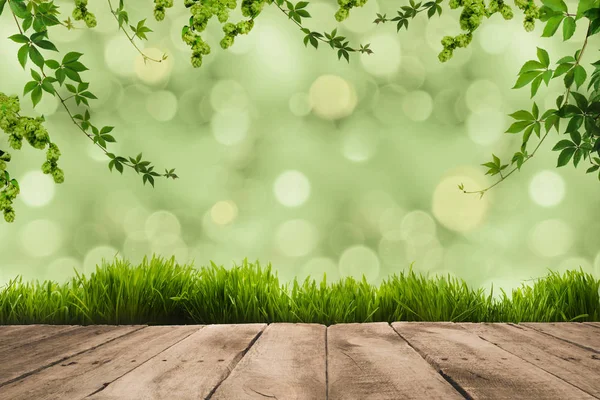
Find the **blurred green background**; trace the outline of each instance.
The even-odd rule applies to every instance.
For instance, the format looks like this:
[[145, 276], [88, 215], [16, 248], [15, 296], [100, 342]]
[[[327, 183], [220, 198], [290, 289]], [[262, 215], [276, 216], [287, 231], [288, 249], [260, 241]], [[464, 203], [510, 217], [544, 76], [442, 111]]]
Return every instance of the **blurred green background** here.
[[[228, 266], [245, 258], [272, 264], [283, 280], [326, 274], [332, 279], [363, 274], [375, 284], [390, 274], [406, 270], [413, 260], [415, 272], [454, 274], [474, 286], [512, 288], [528, 279], [545, 276], [548, 270], [582, 269], [600, 279], [600, 223], [600, 182], [581, 168], [555, 168], [557, 154], [549, 151], [560, 138], [553, 132], [532, 161], [484, 197], [461, 194], [456, 185], [462, 182], [471, 191], [493, 184], [480, 164], [489, 160], [492, 152], [507, 161], [520, 145], [520, 135], [502, 134], [513, 120], [507, 115], [521, 108], [531, 109], [529, 89], [511, 90], [522, 63], [535, 57], [536, 45], [549, 50], [552, 63], [582, 46], [584, 31], [580, 28], [571, 40], [541, 38], [541, 23], [532, 34], [524, 31], [520, 12], [509, 22], [495, 14], [478, 29], [469, 48], [457, 50], [452, 60], [442, 65], [437, 59], [442, 36], [459, 34], [457, 9], [430, 20], [421, 15], [397, 35], [394, 24], [373, 25], [376, 12], [394, 15], [398, 3], [372, 0], [363, 8], [355, 9], [339, 29], [355, 45], [370, 43], [375, 55], [352, 54], [350, 64], [338, 60], [335, 52], [323, 43], [319, 51], [303, 47], [303, 34], [274, 6], [266, 7], [249, 36], [238, 37], [230, 51], [220, 50], [221, 25], [212, 20], [204, 36], [213, 50], [199, 70], [191, 68], [189, 48], [180, 40], [180, 31], [190, 15], [178, 2], [161, 24], [153, 20], [151, 1], [126, 2], [132, 21], [147, 17], [153, 32], [143, 45], [150, 56], [170, 55], [164, 64], [145, 64], [118, 29], [105, 3], [89, 4], [98, 19], [98, 28], [69, 31], [59, 25], [49, 32], [61, 52], [80, 51], [89, 70], [83, 76], [99, 99], [91, 103], [96, 125], [116, 125], [113, 152], [129, 157], [142, 153], [160, 169], [175, 168], [180, 180], [157, 180], [156, 189], [142, 185], [141, 178], [128, 169], [123, 176], [109, 172], [107, 158], [78, 132], [56, 100], [46, 95], [34, 111], [29, 100], [21, 101], [24, 115], [45, 115], [52, 140], [60, 146], [66, 182], [57, 186], [39, 170], [45, 154], [26, 146], [15, 152], [10, 172], [18, 178], [22, 189], [16, 204], [17, 219], [14, 224], [0, 223], [0, 283], [14, 277], [62, 280], [72, 275], [74, 267], [89, 274], [101, 260], [118, 254], [134, 262], [154, 253], [205, 266], [210, 260]], [[0, 21], [0, 91], [19, 95], [30, 74], [21, 70], [16, 55], [19, 45], [5, 38], [17, 32], [6, 11]], [[330, 31], [338, 25], [333, 17], [337, 6], [333, 1], [312, 1], [308, 9], [314, 18], [306, 20], [307, 28]], [[563, 91], [560, 79], [541, 87], [535, 99], [543, 113]], [[70, 14], [73, 2], [57, 1], [63, 13]], [[591, 50], [583, 57], [586, 65], [598, 58]], [[598, 37], [592, 38], [589, 49], [599, 48]], [[0, 148], [7, 148], [6, 135], [0, 135]], [[231, 20], [242, 18], [237, 9]]]

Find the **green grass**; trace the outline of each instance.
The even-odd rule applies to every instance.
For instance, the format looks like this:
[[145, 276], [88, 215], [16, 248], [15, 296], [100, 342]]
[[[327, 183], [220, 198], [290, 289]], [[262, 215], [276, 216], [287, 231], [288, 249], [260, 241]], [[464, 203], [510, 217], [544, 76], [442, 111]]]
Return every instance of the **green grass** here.
[[568, 271], [563, 275], [550, 271], [549, 275], [536, 281], [532, 287], [524, 285], [512, 291], [510, 299], [503, 290], [500, 299], [493, 299], [493, 289], [487, 297], [483, 289], [473, 290], [462, 280], [450, 277], [427, 277], [415, 274], [411, 267], [407, 273], [394, 274], [376, 287], [363, 280], [346, 278], [327, 285], [325, 275], [320, 283], [310, 279], [281, 284], [270, 266], [262, 267], [257, 263], [244, 262], [229, 269], [214, 264], [200, 269], [178, 264], [172, 259], [154, 258], [137, 266], [117, 259], [111, 263], [104, 262], [88, 277], [78, 274], [68, 282], [61, 284], [50, 281], [25, 282], [19, 276], [0, 289], [0, 324], [151, 324], [289, 322], [321, 323], [328, 325], [336, 323], [391, 321], [516, 322], [600, 321], [599, 281], [582, 271]]

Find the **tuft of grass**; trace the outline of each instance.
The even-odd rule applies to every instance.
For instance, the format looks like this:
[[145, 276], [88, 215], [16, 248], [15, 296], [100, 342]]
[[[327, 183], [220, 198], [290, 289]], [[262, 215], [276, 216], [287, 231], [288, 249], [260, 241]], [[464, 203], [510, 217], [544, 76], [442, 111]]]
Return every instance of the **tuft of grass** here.
[[600, 281], [582, 271], [568, 271], [562, 275], [551, 271], [549, 275], [536, 281], [532, 287], [526, 286], [514, 289], [510, 298], [501, 288], [502, 296], [498, 301], [492, 297], [493, 291], [486, 297], [483, 289], [473, 290], [463, 280], [449, 276], [430, 278], [415, 274], [411, 265], [407, 273], [394, 274], [377, 287], [368, 283], [364, 275], [361, 281], [350, 277], [328, 284], [325, 274], [320, 282], [307, 278], [302, 282], [294, 281], [281, 285], [270, 264], [263, 268], [259, 262], [251, 263], [247, 260], [228, 269], [213, 263], [199, 269], [154, 256], [149, 262], [146, 257], [140, 265], [133, 266], [127, 261], [116, 259], [110, 263], [105, 261], [88, 277], [76, 272], [75, 277], [62, 284], [52, 281], [25, 281], [19, 276], [0, 289], [0, 324], [206, 324], [272, 322], [294, 322], [332, 324], [339, 323], [397, 321], [512, 322], [600, 321]]

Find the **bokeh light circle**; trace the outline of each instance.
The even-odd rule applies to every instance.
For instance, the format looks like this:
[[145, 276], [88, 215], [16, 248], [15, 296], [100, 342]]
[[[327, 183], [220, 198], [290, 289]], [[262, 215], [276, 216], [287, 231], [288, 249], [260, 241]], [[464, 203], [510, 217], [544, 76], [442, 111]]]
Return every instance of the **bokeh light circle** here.
[[562, 176], [551, 170], [544, 170], [537, 173], [531, 180], [529, 186], [529, 194], [531, 199], [537, 204], [543, 207], [552, 207], [561, 203], [565, 195], [565, 182]]
[[318, 238], [318, 232], [314, 225], [308, 221], [300, 219], [286, 221], [279, 225], [275, 233], [275, 242], [280, 252], [289, 257], [299, 257], [309, 254], [316, 247]]
[[424, 91], [414, 91], [406, 94], [403, 99], [402, 107], [404, 112], [409, 119], [420, 122], [428, 119], [433, 110], [433, 100], [430, 94]]
[[19, 198], [26, 204], [31, 207], [42, 207], [50, 203], [54, 197], [55, 191], [55, 184], [51, 175], [46, 175], [39, 171], [35, 170], [27, 173], [19, 180], [20, 184], [20, 191]]
[[431, 215], [424, 211], [420, 210], [414, 210], [405, 215], [402, 220], [400, 227], [400, 234], [402, 239], [407, 240], [418, 235], [431, 236], [435, 236], [436, 232], [436, 224]]
[[553, 257], [565, 254], [572, 246], [574, 239], [574, 234], [570, 226], [560, 219], [548, 219], [536, 224], [529, 233], [529, 247], [537, 254], [546, 257]]
[[164, 90], [151, 93], [146, 100], [146, 107], [149, 114], [157, 121], [164, 122], [172, 120], [175, 116], [177, 112], [178, 102], [177, 98], [174, 93]]
[[237, 81], [229, 79], [223, 79], [225, 80], [220, 80], [214, 84], [210, 92], [210, 103], [213, 109], [218, 112], [222, 112], [234, 110], [241, 111], [247, 109], [249, 104], [248, 96], [243, 86]]
[[96, 270], [96, 266], [103, 266], [103, 258], [107, 263], [111, 263], [116, 259], [114, 258], [120, 259], [120, 254], [117, 249], [113, 247], [105, 245], [101, 245], [94, 248], [87, 253], [84, 259], [83, 264], [83, 271], [87, 277]]
[[368, 282], [372, 282], [379, 277], [380, 267], [380, 261], [376, 253], [371, 248], [360, 245], [351, 247], [345, 250], [341, 256], [339, 262], [339, 267], [342, 278], [349, 276], [361, 280], [364, 275]]
[[324, 119], [333, 120], [345, 117], [351, 114], [356, 106], [357, 102], [357, 96], [354, 88], [344, 79], [336, 75], [322, 75], [314, 81], [309, 90], [310, 107], [315, 114]]
[[363, 67], [369, 74], [379, 77], [388, 77], [398, 72], [401, 62], [401, 51], [400, 42], [397, 35], [389, 33], [378, 33], [368, 38], [366, 42], [371, 44], [370, 48], [375, 52], [372, 54], [360, 54], [360, 60]]
[[472, 141], [479, 145], [486, 146], [491, 145], [498, 141], [501, 137], [506, 128], [505, 124], [506, 120], [504, 113], [496, 109], [491, 109], [487, 108], [469, 114], [466, 122], [468, 134]]
[[303, 282], [308, 277], [318, 283], [322, 282], [325, 273], [326, 283], [337, 282], [340, 278], [339, 268], [336, 262], [330, 258], [324, 257], [317, 257], [311, 259], [304, 264], [297, 276], [299, 283]]
[[210, 123], [213, 135], [218, 142], [226, 146], [230, 146], [238, 144], [246, 138], [250, 125], [250, 116], [247, 111], [227, 110], [215, 113]]
[[311, 188], [310, 182], [306, 176], [302, 172], [295, 170], [288, 170], [283, 172], [276, 178], [273, 186], [273, 190], [276, 198], [279, 203], [287, 207], [296, 207], [300, 206], [306, 202], [310, 196]]
[[35, 257], [45, 257], [53, 254], [61, 247], [63, 240], [63, 234], [62, 230], [56, 222], [45, 219], [38, 219], [27, 223], [20, 231], [20, 238], [21, 246], [28, 255]]
[[478, 80], [471, 83], [467, 89], [466, 94], [466, 106], [473, 112], [480, 112], [489, 109], [499, 110], [502, 105], [502, 99], [499, 88], [495, 83], [484, 79]]
[[238, 213], [238, 209], [236, 203], [232, 201], [220, 201], [215, 203], [211, 209], [211, 216], [215, 224], [222, 225], [226, 225], [232, 222], [236, 218]]
[[290, 110], [295, 116], [302, 117], [311, 113], [312, 107], [309, 95], [306, 93], [299, 92], [301, 93], [296, 93], [290, 97], [289, 102], [289, 106]]
[[161, 235], [167, 234], [180, 235], [181, 231], [181, 226], [178, 218], [172, 213], [164, 210], [160, 210], [150, 215], [146, 221], [145, 228], [148, 238], [153, 239]]
[[441, 181], [437, 186], [433, 194], [432, 207], [433, 214], [440, 223], [447, 228], [462, 233], [474, 230], [482, 224], [485, 218], [489, 205], [488, 197], [471, 196], [467, 196], [456, 186], [462, 182], [467, 188], [479, 187], [480, 183], [466, 176], [451, 176]]

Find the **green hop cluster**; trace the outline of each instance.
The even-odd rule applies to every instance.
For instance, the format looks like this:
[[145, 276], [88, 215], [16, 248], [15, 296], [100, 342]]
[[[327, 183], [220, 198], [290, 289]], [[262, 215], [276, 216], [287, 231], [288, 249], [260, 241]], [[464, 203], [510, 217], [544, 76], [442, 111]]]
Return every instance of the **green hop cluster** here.
[[157, 21], [160, 21], [164, 20], [165, 16], [166, 9], [169, 8], [173, 7], [173, 0], [154, 0], [155, 5], [154, 10], [154, 16]]
[[540, 15], [539, 8], [535, 4], [533, 0], [515, 0], [515, 5], [524, 12], [525, 16], [523, 23], [523, 25], [526, 31], [529, 32], [533, 31], [535, 27], [535, 19], [539, 19]]
[[[56, 165], [61, 154], [57, 145], [51, 142], [47, 131], [43, 125], [44, 117], [33, 118], [19, 115], [20, 107], [18, 96], [8, 96], [0, 92], [0, 127], [9, 137], [9, 146], [15, 149], [20, 149], [24, 138], [33, 147], [39, 149], [45, 149], [47, 144], [46, 161], [42, 166], [42, 171], [46, 174], [52, 174], [55, 182], [60, 183], [64, 182], [64, 172]], [[13, 222], [16, 215], [12, 206], [14, 200], [19, 193], [19, 186], [15, 179], [11, 180], [6, 168], [6, 163], [11, 161], [11, 154], [0, 150], [0, 188], [4, 188], [0, 193], [0, 211], [2, 211], [7, 222]]]
[[367, 0], [338, 0], [338, 4], [340, 7], [335, 14], [335, 18], [338, 22], [342, 22], [348, 18], [350, 10], [355, 7], [360, 7], [364, 6], [367, 2]]
[[240, 34], [248, 34], [254, 26], [254, 20], [250, 18], [250, 20], [238, 22], [237, 24], [227, 23], [223, 26], [223, 30], [225, 34], [224, 38], [221, 40], [220, 44], [223, 49], [227, 49], [233, 45], [235, 37]]
[[83, 20], [88, 28], [94, 28], [97, 24], [96, 18], [94, 14], [88, 11], [87, 6], [89, 0], [75, 0], [75, 8], [72, 13], [73, 18], [76, 20]]
[[12, 206], [14, 201], [16, 197], [20, 191], [16, 180], [8, 180], [7, 178], [8, 174], [5, 172], [4, 176], [0, 177], [0, 187], [5, 187], [0, 193], [0, 210], [3, 212], [5, 221], [10, 223], [14, 222], [15, 216], [15, 212]]
[[444, 48], [440, 54], [438, 55], [438, 59], [442, 62], [446, 62], [451, 58], [453, 54], [453, 50], [457, 48], [464, 48], [468, 46], [472, 40], [472, 32], [467, 32], [467, 33], [459, 35], [455, 37], [450, 36], [446, 36], [442, 39], [441, 43]]
[[463, 10], [459, 18], [460, 26], [462, 30], [469, 31], [471, 32], [478, 28], [481, 23], [482, 23], [484, 16], [487, 16], [487, 10], [482, 0], [463, 0]]
[[204, 31], [210, 19], [216, 15], [220, 23], [225, 23], [229, 18], [229, 10], [236, 8], [236, 0], [205, 0], [205, 1], [196, 3], [191, 6], [190, 11], [192, 15], [191, 26], [195, 31], [200, 32]]
[[505, 3], [500, 7], [500, 12], [502, 16], [505, 20], [510, 20], [514, 17], [513, 12], [511, 7]]
[[256, 18], [261, 12], [265, 4], [266, 0], [243, 0], [241, 6], [241, 11], [243, 16], [252, 18]]
[[42, 165], [42, 172], [45, 174], [52, 174], [55, 183], [64, 183], [64, 172], [58, 167], [57, 162], [61, 154], [59, 149], [55, 143], [50, 143], [46, 155], [46, 161]]
[[187, 45], [191, 47], [192, 51], [191, 62], [193, 67], [198, 68], [202, 65], [202, 60], [204, 55], [208, 55], [211, 50], [210, 46], [198, 35], [191, 30], [189, 26], [184, 26], [182, 33], [182, 39]]

